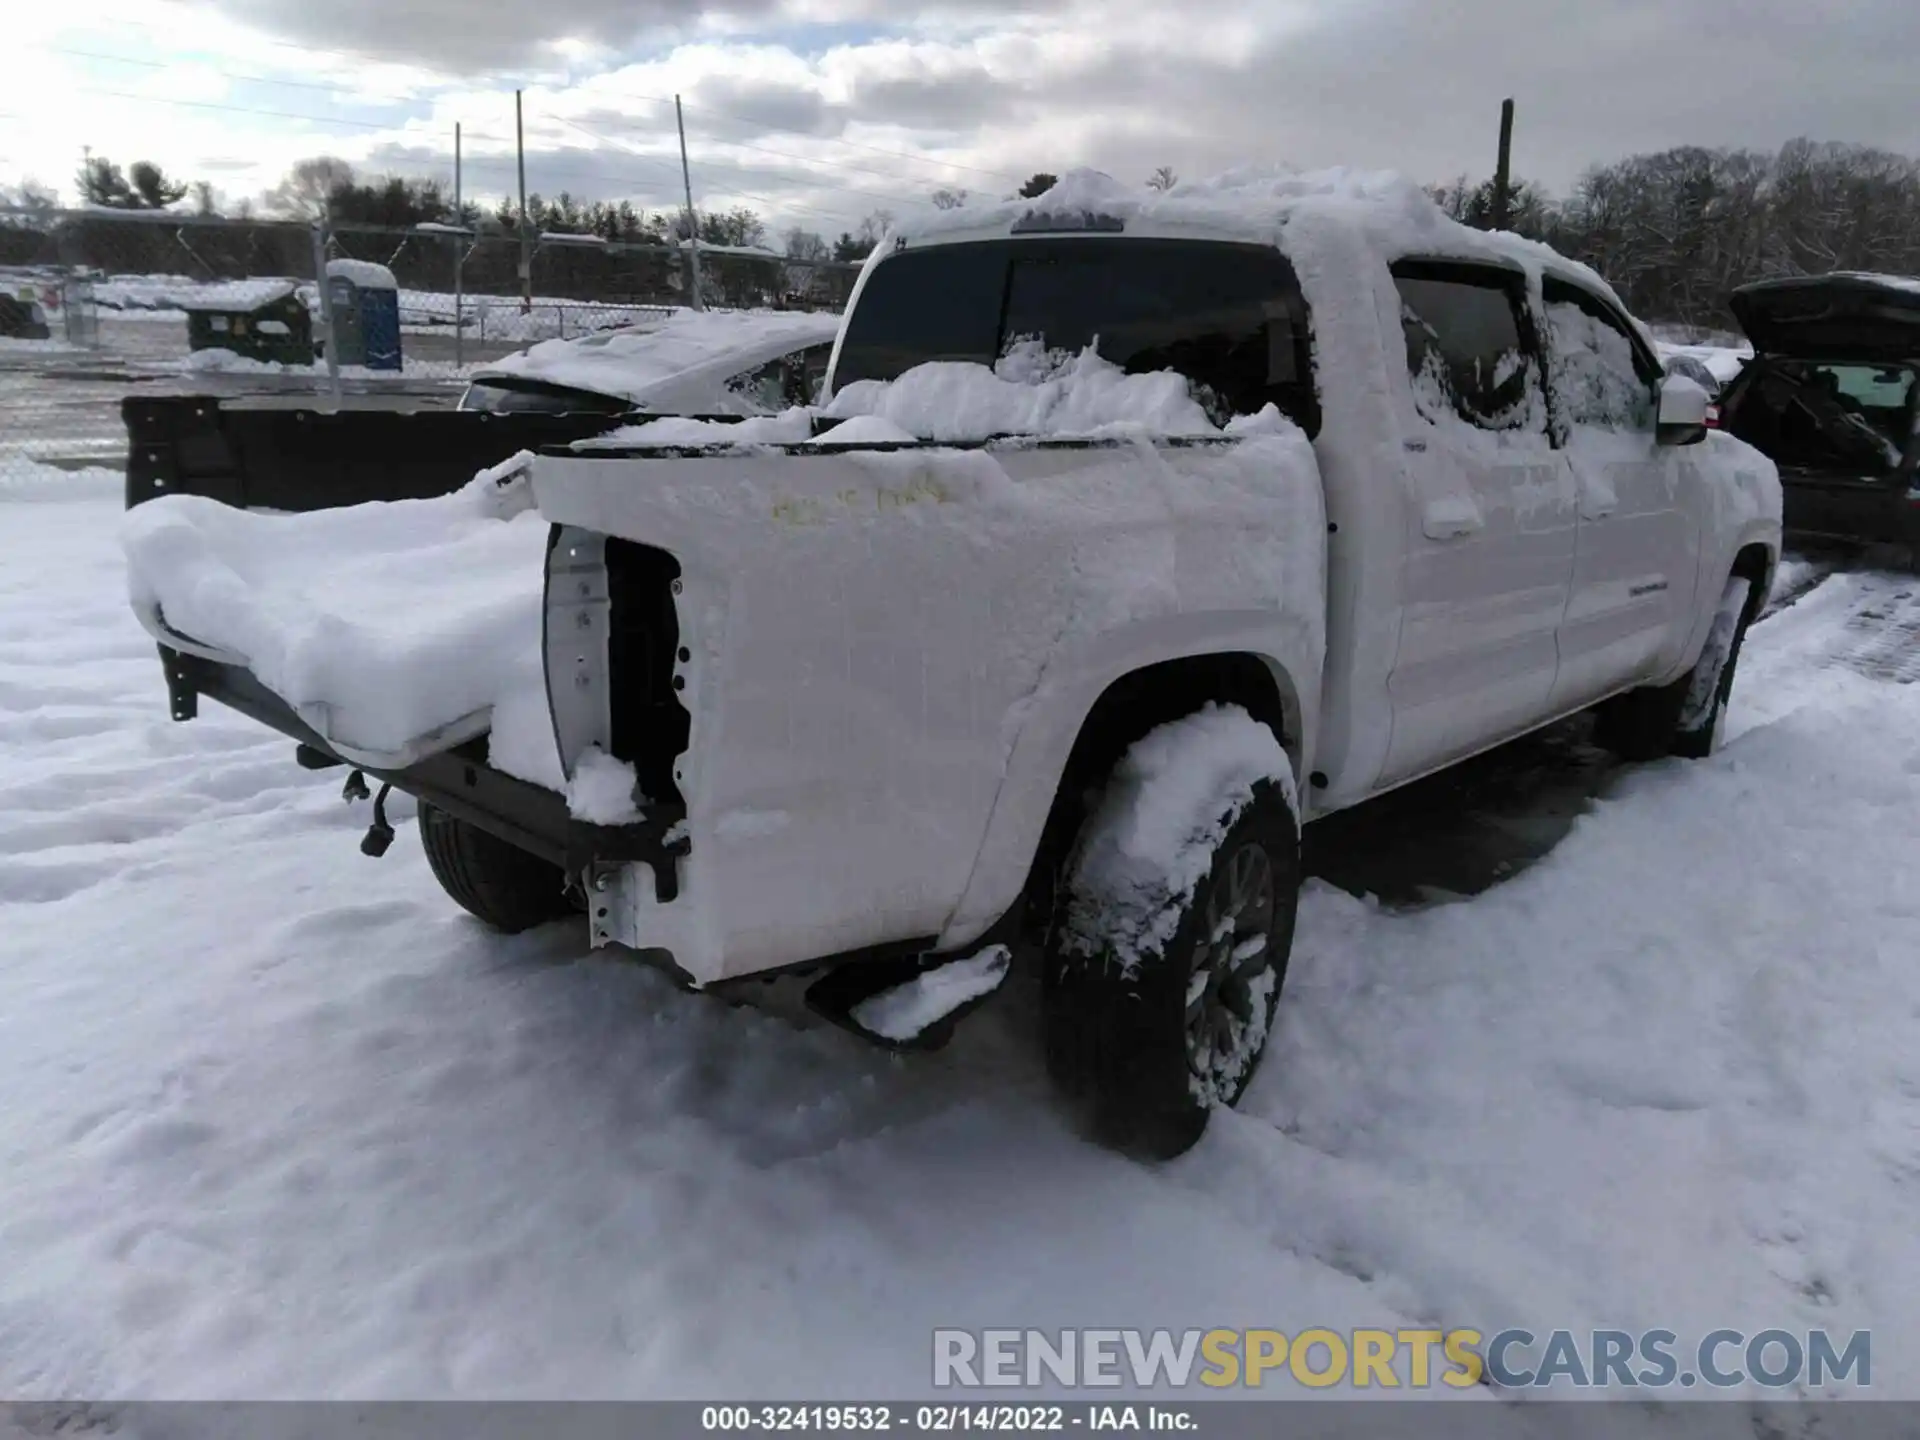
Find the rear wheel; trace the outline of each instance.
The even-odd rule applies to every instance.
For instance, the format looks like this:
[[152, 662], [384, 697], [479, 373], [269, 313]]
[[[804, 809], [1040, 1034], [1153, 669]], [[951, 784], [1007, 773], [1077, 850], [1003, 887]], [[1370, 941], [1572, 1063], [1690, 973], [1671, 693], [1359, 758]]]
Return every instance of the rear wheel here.
[[1705, 758], [1718, 746], [1741, 648], [1749, 623], [1753, 582], [1744, 576], [1729, 577], [1702, 653], [1692, 670], [1667, 686], [1639, 688], [1608, 700], [1598, 707], [1595, 735], [1597, 742], [1629, 761], [1648, 761], [1666, 757]]
[[430, 869], [446, 893], [467, 911], [497, 930], [511, 934], [576, 913], [577, 908], [566, 893], [562, 869], [422, 801], [419, 805], [419, 831]]
[[[1124, 761], [1116, 778], [1133, 792], [1129, 804], [1102, 803], [1084, 828], [1067, 880], [1065, 913], [1049, 948], [1044, 1007], [1048, 1070], [1101, 1142], [1148, 1159], [1172, 1158], [1198, 1141], [1214, 1107], [1235, 1105], [1246, 1089], [1267, 1042], [1290, 954], [1299, 886], [1299, 832], [1283, 783], [1239, 768], [1198, 789], [1172, 767], [1130, 788]], [[1187, 812], [1172, 829], [1188, 842], [1163, 868], [1151, 861], [1115, 886], [1112, 866], [1098, 859], [1125, 853], [1146, 827], [1161, 830], [1174, 807]], [[1244, 724], [1259, 730], [1279, 767], [1288, 763], [1270, 731], [1242, 713]]]

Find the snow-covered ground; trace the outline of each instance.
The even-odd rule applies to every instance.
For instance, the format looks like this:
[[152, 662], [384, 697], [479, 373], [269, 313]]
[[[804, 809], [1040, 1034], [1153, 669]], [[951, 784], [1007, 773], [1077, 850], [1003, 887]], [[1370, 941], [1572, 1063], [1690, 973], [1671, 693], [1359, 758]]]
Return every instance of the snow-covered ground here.
[[409, 834], [377, 863], [356, 849], [367, 810], [340, 802], [339, 775], [298, 770], [288, 741], [210, 704], [191, 725], [168, 721], [157, 660], [126, 604], [115, 473], [0, 475], [0, 1393], [15, 1396], [905, 1396], [927, 1392], [934, 1326], [1394, 1326], [1873, 1329], [1873, 1393], [1920, 1398], [1920, 1045], [1920, 694], [1868, 640], [1920, 615], [1912, 579], [1839, 573], [1760, 624], [1748, 641], [1722, 755], [1620, 773], [1545, 859], [1468, 900], [1400, 910], [1311, 883], [1274, 1045], [1245, 1102], [1178, 1163], [1148, 1169], [1089, 1147], [1065, 1125], [1039, 1073], [1031, 980], [1018, 974], [942, 1053], [900, 1060], [804, 1018], [782, 986], [753, 1008], [680, 992], [637, 962], [589, 952], [576, 924], [500, 939], [443, 898]]
[[[452, 328], [457, 314], [469, 335], [478, 340], [526, 342], [587, 334], [616, 325], [643, 323], [674, 313], [671, 307], [536, 296], [531, 312], [522, 313], [520, 296], [465, 294], [457, 303], [453, 292], [403, 289], [398, 293], [404, 333], [429, 333]], [[210, 282], [185, 275], [115, 275], [94, 281], [94, 300], [103, 312], [127, 319], [177, 320], [184, 314], [184, 305], [248, 286], [264, 289], [282, 281]], [[295, 282], [296, 294], [316, 312], [318, 303], [312, 281]]]

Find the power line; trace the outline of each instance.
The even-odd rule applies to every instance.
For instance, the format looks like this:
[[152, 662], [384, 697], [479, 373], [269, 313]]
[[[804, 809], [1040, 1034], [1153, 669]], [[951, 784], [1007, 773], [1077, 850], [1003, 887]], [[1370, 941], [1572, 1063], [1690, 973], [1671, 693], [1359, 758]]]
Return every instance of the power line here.
[[[961, 170], [1022, 183], [1027, 177], [989, 169], [832, 137], [809, 137], [822, 143], [837, 145], [906, 160], [913, 163]], [[732, 119], [735, 123], [756, 126], [763, 130], [778, 129], [764, 120], [710, 107], [688, 106], [690, 112]], [[660, 104], [671, 104], [669, 98], [608, 90], [594, 90], [589, 92], [615, 98], [640, 100]], [[861, 169], [866, 167], [841, 166], [841, 168]]]
[[[889, 203], [903, 203], [897, 194], [888, 194], [852, 187], [832, 184], [809, 176], [809, 181], [815, 188], [857, 195]], [[573, 121], [564, 119], [559, 122], [607, 144], [619, 144], [613, 137], [600, 134]], [[762, 147], [744, 146], [748, 149], [757, 149]], [[738, 143], [721, 140], [723, 144]], [[646, 152], [631, 152], [639, 155]], [[785, 157], [799, 159], [804, 157]], [[776, 154], [783, 152], [766, 152]], [[748, 194], [744, 191], [736, 193]]]
[[[828, 211], [796, 201], [780, 200], [733, 187], [722, 185], [722, 193], [736, 195], [744, 199], [755, 200], [774, 209], [796, 210], [837, 220], [845, 218], [845, 212]], [[668, 169], [666, 161], [653, 161], [651, 157], [612, 137], [602, 135], [573, 121], [561, 119], [561, 123], [605, 144], [612, 145], [648, 163], [653, 163]], [[863, 191], [847, 191], [872, 198], [891, 199], [895, 197], [879, 196]], [[821, 184], [817, 188], [833, 190], [844, 190], [848, 188]]]

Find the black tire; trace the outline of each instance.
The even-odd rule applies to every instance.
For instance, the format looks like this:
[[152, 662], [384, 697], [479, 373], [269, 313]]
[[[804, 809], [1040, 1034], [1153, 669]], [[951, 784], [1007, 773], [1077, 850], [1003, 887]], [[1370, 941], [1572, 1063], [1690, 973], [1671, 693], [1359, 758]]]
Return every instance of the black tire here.
[[471, 914], [497, 930], [511, 934], [576, 913], [577, 907], [567, 894], [561, 868], [423, 802], [418, 806], [418, 824], [423, 847], [432, 873], [449, 896]]
[[1711, 639], [1693, 669], [1667, 686], [1640, 688], [1609, 699], [1597, 708], [1594, 738], [1602, 746], [1630, 762], [1644, 762], [1670, 757], [1697, 759], [1711, 755], [1717, 745], [1743, 642], [1758, 601], [1749, 581], [1749, 590], [1734, 626], [1722, 666], [1705, 709], [1686, 724], [1689, 697], [1697, 684], [1710, 683], [1708, 668], [1716, 662], [1717, 650]]
[[[1197, 1143], [1215, 1106], [1237, 1104], [1256, 1068], [1271, 1029], [1291, 950], [1299, 890], [1299, 835], [1293, 812], [1276, 783], [1262, 780], [1238, 800], [1223, 796], [1221, 818], [1227, 821], [1206, 872], [1187, 897], [1169, 897], [1169, 914], [1178, 914], [1169, 940], [1157, 947], [1134, 947], [1137, 963], [1126, 967], [1112, 942], [1090, 934], [1086, 920], [1056, 925], [1046, 962], [1042, 1009], [1050, 1075], [1099, 1142], [1144, 1159], [1171, 1159]], [[1235, 880], [1249, 866], [1265, 868], [1270, 900], [1264, 949], [1209, 979], [1199, 1001], [1202, 1011], [1221, 1006], [1195, 1033], [1190, 986], [1203, 964], [1244, 948], [1240, 930], [1220, 938], [1217, 922], [1232, 900]], [[1226, 1072], [1197, 1059], [1207, 1038], [1229, 1041]], [[1205, 1030], [1224, 1018], [1245, 1028], [1235, 1035]], [[1068, 911], [1076, 904], [1071, 870], [1066, 883]]]

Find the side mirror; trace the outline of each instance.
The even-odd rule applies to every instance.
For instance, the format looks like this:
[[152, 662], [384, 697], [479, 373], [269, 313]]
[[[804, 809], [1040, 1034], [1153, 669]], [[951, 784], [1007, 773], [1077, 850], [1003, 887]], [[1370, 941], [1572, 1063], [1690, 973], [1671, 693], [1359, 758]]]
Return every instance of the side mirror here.
[[1710, 398], [1707, 391], [1695, 381], [1683, 375], [1670, 374], [1663, 377], [1659, 388], [1656, 439], [1662, 445], [1687, 445], [1699, 443], [1706, 438]]

